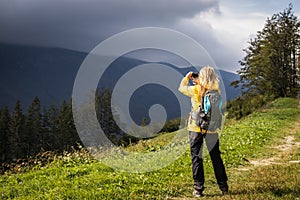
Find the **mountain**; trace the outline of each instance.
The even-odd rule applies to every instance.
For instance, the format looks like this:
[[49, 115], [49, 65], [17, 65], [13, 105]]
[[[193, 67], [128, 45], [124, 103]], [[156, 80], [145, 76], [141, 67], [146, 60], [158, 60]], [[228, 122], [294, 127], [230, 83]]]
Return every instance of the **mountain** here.
[[[60, 104], [62, 100], [70, 99], [72, 93], [73, 85], [78, 69], [88, 54], [83, 52], [59, 48], [52, 48], [4, 44], [0, 44], [0, 108], [7, 105], [11, 110], [14, 106], [16, 101], [20, 100], [25, 110], [31, 103], [35, 96], [39, 97], [43, 106], [48, 106], [52, 104]], [[164, 101], [167, 99], [172, 99], [172, 93], [166, 88], [152, 84], [144, 87], [145, 92], [142, 92], [141, 89], [134, 93], [132, 99], [138, 99], [142, 103], [135, 105], [135, 100], [130, 107], [138, 113], [144, 113], [139, 111], [145, 109], [155, 103], [160, 103], [170, 109], [171, 113], [168, 118], [176, 117], [178, 114], [171, 105], [177, 105], [176, 100], [168, 101]], [[122, 56], [115, 60], [105, 72], [99, 83], [100, 86], [111, 88], [116, 84], [120, 77], [134, 67], [142, 64], [149, 63], [142, 60]], [[235, 80], [239, 79], [239, 75], [221, 70], [220, 71], [226, 90], [227, 99], [232, 99], [240, 95], [240, 89], [230, 88], [230, 83]], [[184, 75], [192, 68], [179, 68], [169, 65]], [[156, 100], [162, 96], [164, 93], [164, 100], [160, 102]], [[140, 119], [141, 115], [137, 114], [136, 120]], [[179, 85], [178, 81], [173, 84]], [[154, 95], [153, 91], [158, 91]]]
[[62, 100], [70, 98], [74, 80], [78, 69], [81, 63], [87, 55], [86, 53], [57, 48], [48, 48], [2, 44], [0, 46], [0, 106], [6, 106], [13, 107], [16, 101], [20, 100], [24, 108], [31, 104], [32, 101], [35, 96], [39, 97], [43, 105], [49, 105], [53, 103], [61, 103]]

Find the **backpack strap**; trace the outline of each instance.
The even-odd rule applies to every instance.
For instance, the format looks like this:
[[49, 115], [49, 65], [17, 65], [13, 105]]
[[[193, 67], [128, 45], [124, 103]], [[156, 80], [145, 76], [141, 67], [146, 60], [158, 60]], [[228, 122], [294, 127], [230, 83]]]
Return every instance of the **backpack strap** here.
[[209, 95], [205, 95], [203, 99], [203, 105], [204, 103], [203, 109], [205, 114], [208, 114], [209, 109], [210, 111], [211, 106], [209, 98]]
[[201, 104], [202, 109], [206, 115], [207, 113], [208, 115], [208, 112], [211, 107], [210, 101], [209, 98], [209, 93], [218, 92], [215, 90], [208, 90], [208, 92], [207, 90], [203, 96], [202, 95]]

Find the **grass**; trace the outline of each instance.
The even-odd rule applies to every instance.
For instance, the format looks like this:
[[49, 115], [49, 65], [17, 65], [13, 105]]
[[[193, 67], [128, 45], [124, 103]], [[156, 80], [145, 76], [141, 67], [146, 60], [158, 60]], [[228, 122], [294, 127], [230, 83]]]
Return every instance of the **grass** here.
[[[192, 189], [193, 181], [191, 175], [191, 163], [188, 148], [186, 153], [170, 165], [157, 171], [142, 173], [128, 173], [115, 170], [88, 156], [84, 153], [80, 152], [55, 158], [50, 164], [43, 166], [38, 164], [32, 169], [28, 169], [21, 173], [8, 173], [0, 177], [0, 199], [128, 199], [183, 199], [192, 198]], [[205, 166], [206, 188], [205, 193], [207, 199], [295, 199], [300, 198], [299, 164], [289, 163], [288, 160], [300, 160], [300, 150], [295, 150], [282, 159], [283, 165], [272, 165], [253, 168], [247, 171], [236, 170], [241, 167], [250, 166], [248, 160], [268, 157], [274, 155], [274, 150], [267, 147], [278, 143], [287, 135], [291, 134], [295, 121], [300, 119], [300, 110], [298, 106], [298, 100], [290, 98], [282, 98], [275, 101], [265, 108], [239, 121], [228, 121], [220, 137], [222, 155], [228, 174], [231, 194], [221, 198], [216, 184], [209, 156], [204, 159]], [[130, 151], [148, 152], [160, 150], [169, 142], [176, 133], [167, 133], [151, 140], [143, 141], [126, 149]], [[296, 141], [300, 141], [299, 130], [293, 130]]]
[[221, 149], [224, 154], [223, 158], [225, 162], [230, 166], [235, 165], [233, 166], [244, 164], [244, 161], [254, 157], [260, 157], [265, 153], [265, 145], [269, 145], [274, 143], [277, 139], [285, 137], [283, 133], [285, 129], [292, 125], [299, 115], [300, 114], [300, 110], [298, 107], [298, 100], [289, 98], [282, 98], [276, 100], [271, 104], [265, 108], [258, 111], [235, 123], [225, 127], [224, 132], [221, 136]]

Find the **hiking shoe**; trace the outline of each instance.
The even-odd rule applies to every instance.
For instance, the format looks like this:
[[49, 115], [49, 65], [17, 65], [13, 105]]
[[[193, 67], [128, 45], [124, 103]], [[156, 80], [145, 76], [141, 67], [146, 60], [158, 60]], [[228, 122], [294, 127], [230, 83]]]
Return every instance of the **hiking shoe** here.
[[228, 195], [229, 194], [228, 189], [229, 188], [221, 188], [221, 193], [224, 197], [224, 195]]
[[203, 191], [201, 191], [194, 189], [193, 196], [196, 197], [203, 197], [204, 195], [203, 196]]
[[224, 196], [229, 194], [229, 192], [227, 191], [221, 191], [222, 195]]
[[195, 185], [194, 188], [193, 196], [194, 195], [196, 197], [200, 197], [205, 196], [203, 194], [204, 186], [202, 185], [203, 186], [199, 186]]

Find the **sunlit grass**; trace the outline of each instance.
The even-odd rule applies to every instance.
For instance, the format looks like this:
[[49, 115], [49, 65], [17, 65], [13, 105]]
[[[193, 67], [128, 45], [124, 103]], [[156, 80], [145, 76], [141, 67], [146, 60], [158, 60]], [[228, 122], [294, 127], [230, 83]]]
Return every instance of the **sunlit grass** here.
[[[0, 199], [128, 199], [181, 199], [192, 198], [192, 189], [193, 181], [191, 175], [191, 163], [188, 148], [186, 153], [169, 166], [157, 171], [145, 173], [128, 173], [117, 171], [92, 158], [85, 153], [79, 152], [72, 154], [67, 154], [61, 157], [55, 157], [52, 162], [44, 166], [38, 164], [34, 167], [17, 174], [9, 173], [0, 177]], [[227, 124], [220, 137], [222, 156], [227, 169], [231, 194], [226, 197], [221, 197], [217, 186], [209, 156], [205, 157], [206, 199], [294, 199], [300, 195], [299, 164], [289, 163], [287, 159], [300, 160], [300, 153], [299, 149], [283, 158], [283, 165], [273, 165], [242, 171], [236, 168], [249, 165], [248, 160], [271, 156], [272, 150], [266, 147], [274, 144], [288, 134], [285, 130], [291, 128], [300, 115], [300, 111], [297, 107], [299, 102], [295, 99], [286, 98], [277, 100], [265, 108], [239, 121], [231, 121]], [[127, 150], [140, 152], [157, 151], [170, 142], [176, 133], [167, 133], [146, 141], [130, 146]], [[295, 139], [300, 142], [300, 138], [296, 133]]]

